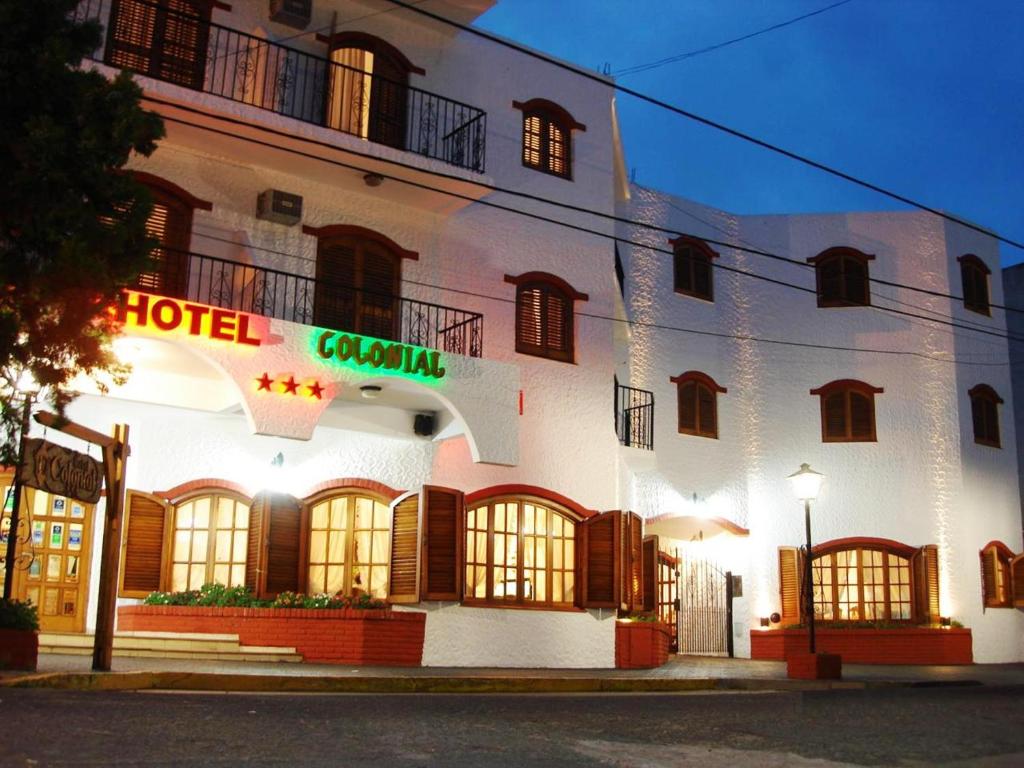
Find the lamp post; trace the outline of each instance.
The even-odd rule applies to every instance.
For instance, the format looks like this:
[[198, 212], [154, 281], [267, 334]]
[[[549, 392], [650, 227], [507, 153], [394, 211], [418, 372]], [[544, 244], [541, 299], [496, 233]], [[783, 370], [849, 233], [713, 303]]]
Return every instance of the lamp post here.
[[812, 574], [812, 553], [810, 511], [810, 503], [817, 497], [824, 475], [811, 469], [807, 463], [802, 463], [798, 471], [789, 476], [795, 494], [798, 499], [804, 501], [806, 537], [806, 548], [804, 582], [806, 586], [806, 609], [808, 618], [809, 634], [809, 653], [815, 654], [815, 619]]

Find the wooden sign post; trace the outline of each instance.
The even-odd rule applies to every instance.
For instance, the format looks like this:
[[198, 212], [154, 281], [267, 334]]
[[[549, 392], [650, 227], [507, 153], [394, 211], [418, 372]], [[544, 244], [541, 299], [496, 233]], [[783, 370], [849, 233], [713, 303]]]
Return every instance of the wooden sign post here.
[[124, 503], [124, 487], [125, 467], [130, 451], [128, 444], [128, 425], [118, 424], [113, 427], [113, 436], [108, 436], [48, 412], [41, 412], [33, 416], [38, 423], [100, 447], [102, 451], [102, 466], [106, 492], [106, 499], [100, 568], [99, 589], [92, 667], [94, 671], [109, 671], [111, 666], [121, 531]]

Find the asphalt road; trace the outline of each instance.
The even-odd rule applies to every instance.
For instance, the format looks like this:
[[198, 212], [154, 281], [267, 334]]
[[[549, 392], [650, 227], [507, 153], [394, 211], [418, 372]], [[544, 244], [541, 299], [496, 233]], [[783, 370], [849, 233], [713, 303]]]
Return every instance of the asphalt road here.
[[747, 694], [625, 695], [303, 695], [156, 693], [101, 693], [8, 689], [0, 692], [0, 766], [412, 766], [635, 766], [639, 768], [670, 766], [754, 766], [917, 765], [1024, 766], [1024, 688], [983, 687]]

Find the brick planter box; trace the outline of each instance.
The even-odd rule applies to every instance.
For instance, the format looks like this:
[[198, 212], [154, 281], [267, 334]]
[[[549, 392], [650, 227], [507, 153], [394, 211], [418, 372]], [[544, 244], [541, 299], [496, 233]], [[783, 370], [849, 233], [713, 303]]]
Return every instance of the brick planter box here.
[[0, 669], [21, 670], [35, 671], [37, 667], [38, 647], [38, 632], [34, 630], [0, 629]]
[[426, 613], [394, 612], [389, 609], [356, 610], [248, 608], [232, 608], [134, 605], [119, 607], [117, 627], [119, 631], [236, 634], [241, 645], [295, 648], [307, 662], [381, 666], [421, 666]]
[[841, 680], [842, 661], [840, 655], [824, 653], [811, 653], [805, 650], [801, 653], [794, 653], [786, 657], [787, 667], [787, 677], [794, 679], [827, 680]]
[[660, 622], [629, 622], [617, 621], [615, 629], [615, 645], [616, 667], [628, 669], [637, 668], [653, 668], [663, 665], [668, 660], [670, 644], [670, 629]]
[[[904, 629], [816, 629], [816, 649], [821, 653], [838, 654], [844, 664], [951, 665], [973, 664], [971, 629], [912, 628]], [[783, 661], [794, 655], [807, 653], [808, 642], [807, 631], [803, 629], [751, 631], [751, 658], [755, 659]]]

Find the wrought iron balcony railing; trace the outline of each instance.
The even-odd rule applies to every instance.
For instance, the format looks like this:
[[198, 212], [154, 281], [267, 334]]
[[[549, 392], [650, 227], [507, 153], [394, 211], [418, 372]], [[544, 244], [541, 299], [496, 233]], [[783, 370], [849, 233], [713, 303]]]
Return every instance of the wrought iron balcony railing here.
[[79, 20], [98, 20], [106, 29], [106, 45], [92, 57], [111, 65], [387, 145], [482, 173], [485, 163], [486, 113], [479, 109], [340, 62], [318, 56], [205, 20], [150, 0], [81, 0], [74, 15]]
[[404, 343], [472, 357], [482, 357], [483, 318], [481, 314], [379, 292], [357, 289], [350, 286], [204, 255], [159, 249], [153, 253], [153, 269], [139, 276], [136, 287], [141, 291], [308, 325]]
[[653, 392], [622, 385], [615, 382], [615, 406], [616, 432], [621, 445], [649, 450], [653, 450], [654, 398]]

